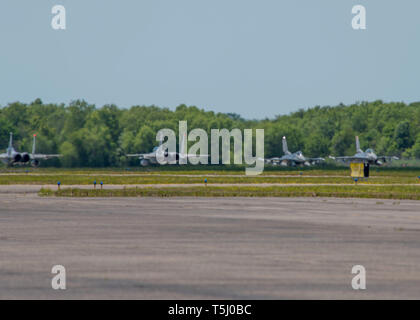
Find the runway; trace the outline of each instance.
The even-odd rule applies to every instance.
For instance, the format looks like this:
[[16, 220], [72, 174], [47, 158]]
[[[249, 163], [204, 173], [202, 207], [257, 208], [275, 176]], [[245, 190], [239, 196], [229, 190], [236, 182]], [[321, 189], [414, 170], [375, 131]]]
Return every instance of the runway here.
[[[208, 186], [217, 187], [286, 187], [299, 186], [303, 187], [308, 186], [355, 186], [355, 183], [209, 183]], [[19, 184], [15, 184], [11, 185], [0, 185], [0, 194], [36, 194], [43, 188], [48, 188], [52, 190], [57, 190], [57, 185]], [[170, 184], [109, 184], [103, 185], [103, 189], [113, 189], [136, 188], [174, 188], [205, 187], [205, 183], [188, 183], [178, 184], [172, 183]], [[376, 184], [359, 183], [358, 186], [361, 187], [368, 186], [372, 187], [377, 186], [412, 186], [420, 188], [420, 184]], [[62, 189], [68, 188], [89, 189], [93, 189], [93, 185], [61, 185]], [[100, 184], [95, 187], [100, 190]]]
[[[90, 198], [42, 198], [34, 194], [1, 193], [0, 201], [0, 299], [85, 299], [89, 298], [104, 299], [325, 299], [387, 299], [391, 298], [420, 299], [420, 202], [366, 199], [304, 198]], [[66, 267], [67, 289], [60, 291], [51, 289], [51, 267], [59, 264]], [[367, 289], [356, 291], [351, 288], [352, 265], [363, 265], [366, 269]]]

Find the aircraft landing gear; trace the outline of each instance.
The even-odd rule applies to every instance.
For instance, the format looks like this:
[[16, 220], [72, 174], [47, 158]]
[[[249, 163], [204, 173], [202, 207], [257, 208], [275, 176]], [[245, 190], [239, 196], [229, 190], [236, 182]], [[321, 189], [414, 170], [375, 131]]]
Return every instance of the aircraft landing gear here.
[[145, 159], [142, 159], [140, 162], [141, 166], [145, 167], [150, 165], [150, 164], [149, 160]]
[[365, 163], [364, 166], [364, 177], [367, 178], [369, 177], [369, 173], [370, 167], [369, 163]]

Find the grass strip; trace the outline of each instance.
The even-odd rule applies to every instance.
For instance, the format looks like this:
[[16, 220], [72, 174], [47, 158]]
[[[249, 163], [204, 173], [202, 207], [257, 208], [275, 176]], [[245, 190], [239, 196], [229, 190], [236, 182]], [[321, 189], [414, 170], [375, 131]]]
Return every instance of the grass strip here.
[[53, 190], [46, 188], [42, 188], [39, 193], [40, 196], [71, 197], [327, 197], [350, 198], [404, 199], [415, 200], [420, 200], [420, 189], [416, 186], [382, 186], [359, 185], [355, 186], [276, 186], [264, 187], [236, 186], [216, 187], [208, 186], [186, 187], [174, 187], [152, 188], [145, 187], [139, 188], [109, 189], [95, 189], [63, 188], [60, 190]]
[[[63, 186], [68, 185], [91, 185], [95, 180], [98, 184], [102, 181], [105, 184], [121, 185], [138, 184], [202, 184], [206, 177], [209, 183], [227, 184], [248, 183], [257, 184], [261, 183], [308, 184], [345, 184], [354, 183], [352, 179], [348, 176], [338, 177], [325, 176], [313, 177], [298, 176], [294, 177], [274, 176], [227, 176], [223, 177], [217, 176], [204, 176], [154, 175], [135, 176], [125, 175], [116, 176], [86, 175], [0, 175], [0, 185], [21, 184], [48, 184], [53, 185], [60, 181]], [[357, 184], [415, 184], [420, 183], [420, 179], [413, 174], [411, 177], [399, 176], [374, 176], [368, 179], [360, 180]]]

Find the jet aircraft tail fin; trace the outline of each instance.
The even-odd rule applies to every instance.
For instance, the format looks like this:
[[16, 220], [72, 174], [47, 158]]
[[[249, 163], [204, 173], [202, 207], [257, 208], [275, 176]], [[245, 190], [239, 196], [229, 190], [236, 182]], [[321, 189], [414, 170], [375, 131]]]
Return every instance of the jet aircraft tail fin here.
[[10, 149], [14, 147], [12, 145], [13, 143], [13, 134], [11, 131], [10, 134], [9, 147]]
[[282, 141], [283, 150], [284, 154], [291, 154], [289, 150], [288, 151], [287, 141], [285, 136], [283, 136]]
[[361, 151], [360, 146], [359, 137], [357, 136], [355, 137], [356, 141], [356, 152], [362, 152], [362, 149]]
[[35, 154], [36, 150], [36, 134], [33, 134], [33, 141], [32, 150], [32, 154]]

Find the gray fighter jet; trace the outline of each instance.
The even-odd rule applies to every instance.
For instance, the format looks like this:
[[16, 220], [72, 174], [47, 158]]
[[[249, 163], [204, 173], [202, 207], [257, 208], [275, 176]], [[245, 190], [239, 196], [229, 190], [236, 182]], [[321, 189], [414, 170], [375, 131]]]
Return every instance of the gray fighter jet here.
[[35, 167], [39, 165], [39, 160], [45, 160], [56, 157], [60, 157], [60, 154], [37, 154], [35, 150], [36, 148], [36, 134], [33, 135], [33, 140], [32, 153], [24, 152], [17, 152], [13, 147], [13, 134], [11, 131], [10, 136], [9, 145], [5, 153], [0, 154], [0, 160], [9, 166], [30, 164]]
[[[162, 144], [164, 140], [160, 140], [159, 146], [153, 148], [152, 152], [148, 153], [130, 154], [126, 154], [126, 157], [137, 157], [140, 161], [140, 165], [144, 167], [151, 165], [172, 163], [174, 164], [179, 163], [179, 159], [198, 158], [208, 158], [208, 155], [201, 155], [197, 156], [196, 154], [189, 154], [185, 153], [184, 146], [184, 141], [187, 139], [185, 134], [181, 140], [180, 146], [181, 146], [180, 152], [169, 152]], [[159, 163], [158, 160], [159, 156], [161, 159], [165, 158], [165, 163]]]
[[330, 158], [339, 161], [347, 163], [350, 162], [354, 162], [363, 163], [371, 165], [376, 165], [380, 166], [386, 162], [390, 162], [393, 160], [398, 160], [399, 158], [395, 156], [377, 156], [374, 151], [374, 150], [369, 148], [365, 151], [361, 150], [358, 136], [356, 136], [356, 154], [352, 156], [344, 156], [336, 157], [330, 156]]
[[317, 164], [326, 160], [323, 158], [307, 158], [303, 155], [302, 151], [298, 151], [294, 153], [292, 153], [288, 150], [287, 141], [285, 136], [283, 136], [282, 141], [283, 153], [285, 154], [281, 157], [275, 157], [264, 160], [268, 164], [287, 166], [293, 166], [302, 165], [309, 166]]
[[178, 160], [178, 153], [176, 152], [169, 152], [162, 147], [162, 140], [159, 145], [160, 146], [154, 147], [152, 151], [148, 153], [130, 154], [126, 154], [127, 157], [137, 157], [140, 161], [140, 165], [144, 167], [148, 166], [152, 164], [159, 164], [157, 160], [159, 156], [164, 157], [170, 162], [175, 161], [173, 160]]

